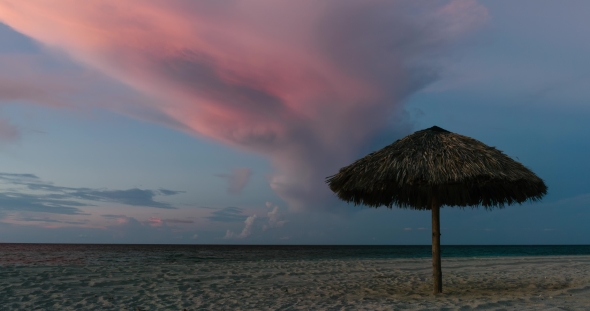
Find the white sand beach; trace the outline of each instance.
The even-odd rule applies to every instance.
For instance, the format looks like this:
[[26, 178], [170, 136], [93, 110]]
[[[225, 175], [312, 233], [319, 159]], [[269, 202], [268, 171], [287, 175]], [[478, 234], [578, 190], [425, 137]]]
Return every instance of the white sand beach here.
[[105, 265], [101, 266], [0, 266], [0, 304], [2, 310], [244, 310], [590, 310], [590, 256], [556, 257], [443, 258], [444, 293], [437, 296], [431, 294], [431, 259], [385, 259], [293, 261], [254, 261], [246, 262], [210, 261], [187, 265], [130, 266]]

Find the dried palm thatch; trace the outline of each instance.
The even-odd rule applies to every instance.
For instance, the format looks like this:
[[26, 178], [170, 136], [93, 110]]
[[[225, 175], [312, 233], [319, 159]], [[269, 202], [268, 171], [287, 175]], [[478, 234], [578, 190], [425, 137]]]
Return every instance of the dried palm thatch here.
[[410, 135], [341, 169], [338, 174], [328, 177], [326, 181], [338, 197], [346, 201], [375, 207], [384, 206], [391, 208], [396, 206], [421, 210], [431, 210], [432, 217], [433, 290], [435, 294], [442, 293], [442, 277], [440, 245], [440, 207], [444, 205], [451, 206], [483, 206], [487, 208], [502, 207], [506, 204], [540, 200], [547, 192], [547, 188], [543, 181], [527, 168], [505, 155], [501, 151], [468, 137], [452, 133], [435, 126]]
[[394, 206], [417, 209], [430, 209], [433, 197], [437, 199], [439, 205], [456, 206], [482, 206], [489, 208], [538, 200], [547, 193], [547, 188], [543, 181], [523, 165], [513, 160], [501, 151], [474, 139], [447, 131], [439, 127], [435, 126], [414, 133], [360, 159], [352, 164], [341, 169], [338, 174], [328, 177], [326, 181], [331, 189], [344, 201], [375, 207], [386, 206], [390, 208]]

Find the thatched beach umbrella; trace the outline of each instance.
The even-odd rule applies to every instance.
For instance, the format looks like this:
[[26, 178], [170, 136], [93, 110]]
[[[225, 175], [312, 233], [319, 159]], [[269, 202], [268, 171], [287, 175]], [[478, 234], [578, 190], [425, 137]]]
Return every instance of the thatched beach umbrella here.
[[338, 174], [328, 177], [326, 181], [339, 198], [345, 201], [375, 207], [379, 206], [408, 208], [432, 211], [432, 245], [434, 293], [442, 293], [442, 277], [440, 253], [440, 218], [439, 210], [441, 206], [482, 206], [488, 209], [523, 202], [540, 200], [547, 192], [547, 187], [541, 179], [523, 165], [511, 159], [501, 151], [468, 137], [453, 133], [435, 126], [411, 134], [378, 151], [372, 153], [341, 169]]

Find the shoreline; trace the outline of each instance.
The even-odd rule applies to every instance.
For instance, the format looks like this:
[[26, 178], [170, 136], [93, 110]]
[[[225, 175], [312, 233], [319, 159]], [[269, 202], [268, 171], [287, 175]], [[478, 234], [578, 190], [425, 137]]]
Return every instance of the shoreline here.
[[[375, 260], [385, 259], [390, 260], [406, 259], [415, 260], [432, 258], [432, 246], [324, 246], [254, 246], [248, 245], [236, 246], [218, 245], [214, 246], [192, 245], [135, 245], [113, 244], [106, 245], [70, 244], [0, 244], [0, 266], [13, 265], [65, 265], [69, 264], [84, 265], [97, 265], [113, 263], [128, 264], [143, 264], [174, 263], [192, 264], [207, 261], [226, 261], [231, 262], [273, 260], [291, 261], [296, 260], [360, 260], [364, 259]], [[443, 246], [441, 255], [444, 260], [452, 259], [469, 258], [476, 260], [483, 258], [517, 258], [524, 257], [539, 258], [561, 256], [567, 257], [582, 256], [590, 256], [590, 245], [577, 246], [561, 245], [559, 246]]]

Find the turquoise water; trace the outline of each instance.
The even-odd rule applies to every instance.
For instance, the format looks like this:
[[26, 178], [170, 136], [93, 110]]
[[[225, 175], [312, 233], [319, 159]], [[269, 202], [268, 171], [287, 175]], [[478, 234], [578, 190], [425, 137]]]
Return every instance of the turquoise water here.
[[[0, 244], [0, 266], [13, 265], [89, 265], [118, 264], [156, 264], [160, 263], [175, 264], [187, 264], [206, 261], [299, 260], [344, 259], [422, 258], [431, 257], [431, 245], [399, 246], [303, 246], [239, 245], [115, 245], [93, 244]], [[521, 245], [515, 246], [497, 245], [463, 246], [441, 245], [442, 257], [483, 257], [506, 256], [555, 256], [590, 255], [590, 245]]]

